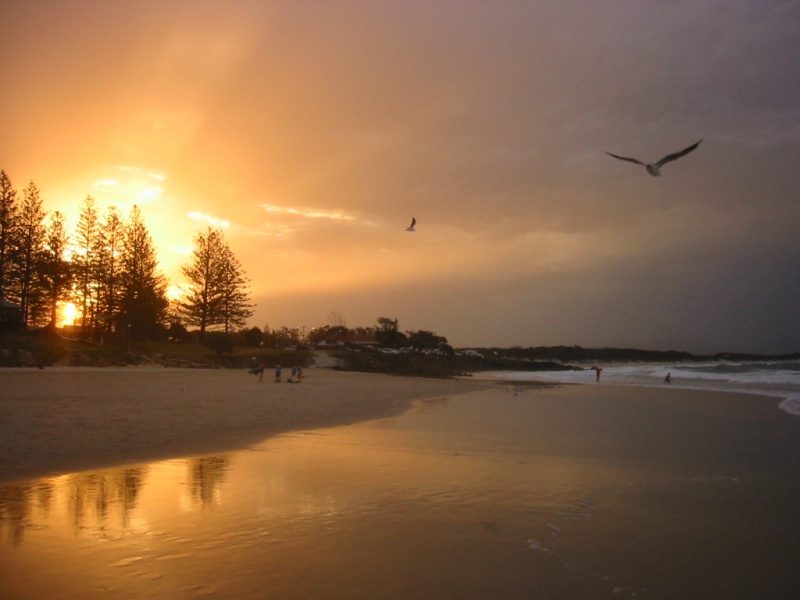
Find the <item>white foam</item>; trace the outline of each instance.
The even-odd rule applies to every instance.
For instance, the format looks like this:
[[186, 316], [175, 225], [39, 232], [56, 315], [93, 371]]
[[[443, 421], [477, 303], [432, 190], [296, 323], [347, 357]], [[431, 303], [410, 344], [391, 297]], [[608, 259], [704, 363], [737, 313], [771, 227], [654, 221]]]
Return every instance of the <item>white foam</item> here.
[[[661, 387], [669, 384], [671, 388], [744, 393], [780, 398], [779, 408], [792, 416], [800, 416], [800, 361], [778, 363], [681, 363], [669, 366], [639, 365], [640, 364], [603, 367], [599, 383], [644, 387]], [[575, 371], [506, 372], [494, 373], [495, 378], [560, 383], [597, 385], [594, 368]], [[667, 373], [671, 374], [672, 384], [665, 383]]]

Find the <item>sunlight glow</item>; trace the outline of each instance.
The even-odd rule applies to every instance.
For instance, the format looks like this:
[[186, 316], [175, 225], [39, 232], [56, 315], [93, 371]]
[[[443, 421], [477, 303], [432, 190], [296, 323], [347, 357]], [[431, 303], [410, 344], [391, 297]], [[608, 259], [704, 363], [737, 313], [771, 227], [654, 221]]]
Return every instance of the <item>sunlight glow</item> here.
[[73, 325], [78, 312], [75, 304], [70, 302], [62, 304], [60, 309], [61, 317], [61, 326], [69, 326]]
[[167, 289], [167, 296], [169, 300], [173, 301], [181, 298], [185, 293], [179, 286], [175, 285], [170, 285]]
[[152, 179], [162, 183], [167, 177], [157, 173], [143, 173], [140, 167], [119, 166], [114, 169], [121, 174], [118, 178], [112, 177], [98, 180], [93, 183], [93, 188], [97, 191], [118, 196], [124, 196], [132, 204], [142, 204], [154, 202], [160, 199], [164, 193], [164, 189], [158, 185], [153, 185]]

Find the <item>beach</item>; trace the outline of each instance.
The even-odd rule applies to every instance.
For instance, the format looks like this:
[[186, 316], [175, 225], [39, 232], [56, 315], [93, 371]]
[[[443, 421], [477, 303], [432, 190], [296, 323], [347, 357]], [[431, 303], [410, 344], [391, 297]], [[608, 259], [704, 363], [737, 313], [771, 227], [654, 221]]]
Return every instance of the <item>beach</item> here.
[[301, 383], [286, 383], [292, 369], [283, 369], [281, 384], [275, 383], [272, 371], [265, 371], [263, 381], [243, 370], [168, 369], [155, 367], [99, 368], [58, 367], [45, 369], [0, 369], [0, 483], [130, 463], [242, 449], [278, 433], [343, 424], [381, 417], [406, 410], [415, 400], [471, 391], [487, 383], [453, 380], [391, 377], [386, 375], [340, 372], [325, 368], [306, 369]]
[[238, 371], [143, 369], [12, 370], [0, 371], [2, 426], [0, 505], [0, 595], [32, 599], [60, 593], [63, 598], [225, 597], [328, 598], [698, 598], [793, 598], [800, 592], [800, 575], [793, 566], [800, 547], [800, 480], [800, 419], [780, 409], [777, 398], [739, 393], [606, 384], [568, 385], [493, 377], [438, 380], [308, 369], [303, 383], [277, 383]]

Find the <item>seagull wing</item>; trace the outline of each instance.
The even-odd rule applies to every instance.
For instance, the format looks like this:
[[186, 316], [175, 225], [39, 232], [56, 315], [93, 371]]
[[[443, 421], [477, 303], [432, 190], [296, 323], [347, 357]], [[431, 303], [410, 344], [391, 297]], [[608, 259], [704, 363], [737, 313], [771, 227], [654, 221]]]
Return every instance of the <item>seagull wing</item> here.
[[662, 166], [667, 163], [675, 160], [682, 157], [696, 149], [702, 141], [702, 139], [696, 143], [690, 146], [679, 152], [668, 155], [659, 160], [655, 165], [660, 168]]
[[642, 162], [637, 159], [628, 157], [619, 156], [612, 153], [606, 151], [606, 155], [607, 154], [617, 159], [630, 162], [641, 165], [645, 165], [646, 164]]

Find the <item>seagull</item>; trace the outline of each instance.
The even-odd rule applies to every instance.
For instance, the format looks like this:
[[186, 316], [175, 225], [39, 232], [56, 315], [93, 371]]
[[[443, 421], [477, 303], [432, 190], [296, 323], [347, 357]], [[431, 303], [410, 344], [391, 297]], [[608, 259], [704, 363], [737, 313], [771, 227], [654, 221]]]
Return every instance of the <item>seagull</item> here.
[[414, 218], [413, 217], [410, 226], [406, 228], [406, 231], [410, 232], [414, 232], [415, 230], [416, 219]]
[[648, 173], [653, 176], [661, 176], [660, 168], [667, 163], [682, 157], [696, 149], [703, 140], [701, 140], [679, 152], [667, 155], [657, 162], [649, 164], [644, 163], [637, 159], [628, 157], [619, 156], [609, 152], [605, 152], [615, 158], [645, 166]]

